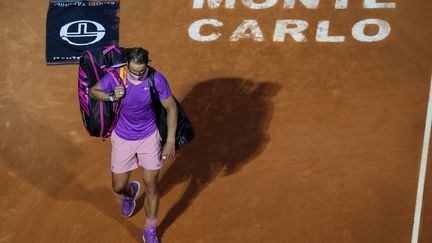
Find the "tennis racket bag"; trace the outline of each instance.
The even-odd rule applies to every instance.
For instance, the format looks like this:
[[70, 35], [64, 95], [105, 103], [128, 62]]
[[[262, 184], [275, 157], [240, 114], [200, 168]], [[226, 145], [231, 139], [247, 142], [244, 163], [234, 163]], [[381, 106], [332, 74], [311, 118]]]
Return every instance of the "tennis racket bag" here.
[[[114, 71], [114, 67], [123, 66], [126, 62], [122, 54], [123, 48], [118, 47], [115, 45], [111, 45], [106, 47], [92, 50], [88, 50], [83, 53], [80, 59], [78, 77], [78, 93], [81, 115], [84, 126], [90, 136], [106, 138], [110, 136], [118, 117], [117, 115], [121, 106], [121, 100], [117, 102], [109, 102], [93, 99], [89, 94], [90, 88], [94, 86], [107, 72], [114, 76], [119, 84], [123, 84], [125, 79], [121, 79], [122, 72], [121, 70], [120, 75]], [[125, 69], [124, 67], [119, 70]]]
[[[168, 131], [167, 126], [167, 111], [162, 105], [160, 101], [158, 93], [154, 85], [154, 76], [155, 70], [148, 65], [149, 71], [149, 76], [148, 83], [151, 93], [152, 104], [155, 111], [156, 120], [159, 132], [162, 139], [161, 144], [163, 145], [166, 143]], [[185, 111], [181, 105], [175, 97], [173, 97], [177, 105], [178, 117], [177, 128], [175, 136], [175, 148], [179, 149], [185, 145], [193, 139], [195, 135], [195, 132], [191, 122], [188, 117]]]

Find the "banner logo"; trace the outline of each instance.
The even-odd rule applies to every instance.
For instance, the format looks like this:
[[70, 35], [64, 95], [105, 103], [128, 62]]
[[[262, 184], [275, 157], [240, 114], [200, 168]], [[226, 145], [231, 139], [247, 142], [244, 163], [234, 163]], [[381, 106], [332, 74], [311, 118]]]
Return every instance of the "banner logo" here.
[[100, 24], [94, 21], [86, 20], [79, 20], [77, 21], [71, 22], [63, 26], [60, 30], [60, 37], [65, 41], [72, 45], [81, 46], [93, 44], [101, 40], [105, 35], [105, 28]]

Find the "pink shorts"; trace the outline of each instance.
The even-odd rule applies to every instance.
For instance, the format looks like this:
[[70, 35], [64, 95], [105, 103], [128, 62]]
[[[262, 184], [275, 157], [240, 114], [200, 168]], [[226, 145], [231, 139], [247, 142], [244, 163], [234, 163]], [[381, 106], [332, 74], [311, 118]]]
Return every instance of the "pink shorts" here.
[[120, 138], [114, 131], [111, 136], [112, 150], [111, 168], [112, 172], [117, 173], [124, 173], [135, 169], [140, 166], [148, 170], [158, 170], [162, 167], [161, 152], [161, 143], [160, 145], [161, 138], [157, 129], [153, 134], [141, 140], [131, 141]]

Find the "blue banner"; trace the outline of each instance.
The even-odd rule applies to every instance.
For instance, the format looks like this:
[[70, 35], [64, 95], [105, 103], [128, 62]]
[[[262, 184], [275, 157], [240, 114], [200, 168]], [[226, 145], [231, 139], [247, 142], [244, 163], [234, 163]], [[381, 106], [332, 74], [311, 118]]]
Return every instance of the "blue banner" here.
[[101, 1], [55, 0], [51, 0], [49, 6], [47, 17], [46, 30], [46, 60], [48, 65], [67, 64], [74, 64], [79, 63], [79, 59], [83, 51], [101, 47], [111, 44], [118, 44], [119, 38], [119, 10], [120, 0], [106, 1]]

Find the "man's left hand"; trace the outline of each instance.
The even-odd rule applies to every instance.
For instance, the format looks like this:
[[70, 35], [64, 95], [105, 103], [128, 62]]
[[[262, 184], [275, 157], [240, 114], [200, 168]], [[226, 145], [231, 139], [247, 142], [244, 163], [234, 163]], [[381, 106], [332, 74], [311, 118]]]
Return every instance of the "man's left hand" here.
[[169, 159], [173, 157], [174, 157], [175, 153], [175, 146], [174, 142], [171, 142], [167, 141], [164, 146], [162, 152], [162, 159], [164, 160]]

